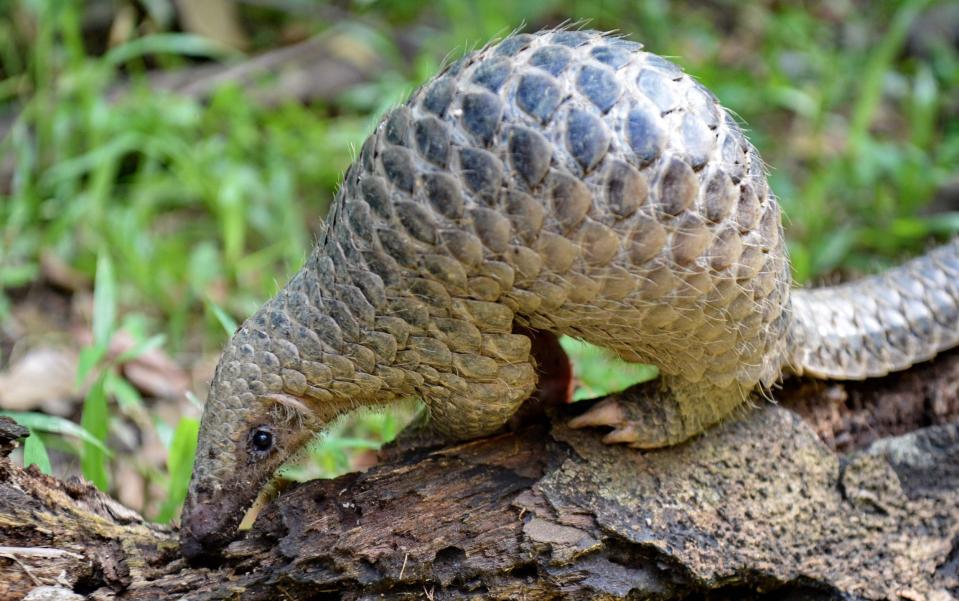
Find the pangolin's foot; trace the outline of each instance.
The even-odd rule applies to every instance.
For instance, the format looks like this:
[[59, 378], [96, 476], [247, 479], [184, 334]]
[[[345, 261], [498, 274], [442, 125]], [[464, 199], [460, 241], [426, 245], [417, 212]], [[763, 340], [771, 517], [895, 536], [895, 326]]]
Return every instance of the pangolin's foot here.
[[735, 383], [726, 387], [711, 386], [700, 382], [689, 382], [673, 377], [665, 376], [657, 380], [636, 385], [593, 402], [582, 414], [572, 419], [569, 424], [572, 428], [607, 427], [612, 429], [602, 440], [609, 444], [625, 444], [637, 449], [653, 449], [679, 444], [699, 434], [733, 414], [749, 395], [748, 389]]
[[668, 392], [663, 390], [659, 382], [648, 382], [630, 387], [622, 391], [597, 400], [585, 412], [569, 421], [570, 427], [577, 429], [589, 427], [605, 427], [613, 429], [601, 439], [607, 444], [623, 444], [640, 449], [655, 449], [679, 443], [690, 436], [677, 403]]

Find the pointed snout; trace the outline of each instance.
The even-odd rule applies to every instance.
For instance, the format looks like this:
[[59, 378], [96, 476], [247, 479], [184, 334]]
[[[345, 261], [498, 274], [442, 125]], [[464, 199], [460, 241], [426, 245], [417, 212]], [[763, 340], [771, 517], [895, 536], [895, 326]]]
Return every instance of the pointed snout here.
[[218, 499], [210, 495], [191, 491], [184, 506], [180, 530], [180, 547], [182, 553], [190, 563], [201, 563], [205, 560], [214, 560], [220, 556], [223, 548], [236, 537], [237, 529], [245, 513], [245, 500], [239, 495], [221, 494]]

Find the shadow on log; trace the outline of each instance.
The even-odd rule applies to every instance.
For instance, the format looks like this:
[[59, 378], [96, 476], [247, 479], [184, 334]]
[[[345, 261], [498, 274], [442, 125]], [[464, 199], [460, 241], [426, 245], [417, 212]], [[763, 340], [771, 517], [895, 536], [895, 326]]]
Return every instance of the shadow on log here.
[[[173, 530], [150, 524], [84, 483], [59, 481], [0, 459], [0, 599], [74, 599], [78, 593], [94, 599], [463, 599], [920, 599], [946, 601], [959, 595], [959, 356], [951, 353], [907, 373], [870, 383], [814, 386], [800, 382], [782, 391], [783, 405], [764, 405], [686, 445], [648, 454], [600, 444], [595, 432], [572, 431], [563, 425], [570, 412], [517, 432], [450, 447], [389, 449], [382, 464], [364, 473], [298, 486], [267, 507], [246, 537], [230, 545], [222, 567], [192, 568], [179, 558]], [[25, 434], [9, 421], [0, 427], [0, 445]], [[893, 436], [903, 420], [920, 429]], [[823, 440], [852, 450], [836, 453]], [[886, 418], [890, 411], [900, 416], [896, 425]]]

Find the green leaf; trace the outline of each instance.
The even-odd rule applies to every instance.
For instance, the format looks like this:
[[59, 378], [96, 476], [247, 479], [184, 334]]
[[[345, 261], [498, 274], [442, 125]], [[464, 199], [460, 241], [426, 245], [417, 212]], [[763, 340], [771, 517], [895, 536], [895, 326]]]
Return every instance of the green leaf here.
[[156, 522], [165, 523], [171, 521], [184, 501], [188, 490], [195, 456], [199, 427], [198, 420], [190, 418], [181, 418], [174, 433], [170, 448], [167, 462], [169, 477], [166, 499], [156, 517]]
[[109, 429], [109, 418], [105, 388], [106, 376], [101, 375], [88, 392], [84, 402], [81, 420], [81, 424], [100, 444], [95, 444], [89, 441], [84, 442], [81, 458], [81, 468], [83, 475], [102, 491], [108, 490], [109, 482], [107, 471], [107, 456], [103, 450]]
[[24, 441], [23, 454], [23, 464], [25, 468], [31, 465], [37, 465], [41, 472], [48, 475], [52, 473], [52, 469], [49, 458], [44, 444], [38, 433], [31, 429], [30, 434]]
[[62, 417], [33, 412], [0, 411], [0, 415], [9, 417], [21, 425], [33, 430], [77, 438], [85, 443], [98, 447], [107, 457], [112, 455], [111, 451], [104, 445], [102, 441], [81, 426]]
[[651, 380], [658, 376], [658, 369], [654, 366], [636, 363], [630, 363], [613, 356], [609, 351], [583, 341], [564, 336], [560, 340], [560, 344], [570, 357], [578, 385], [572, 400], [593, 398], [621, 390], [633, 385]]
[[95, 344], [106, 347], [113, 333], [116, 319], [117, 291], [112, 262], [107, 251], [101, 251], [98, 257], [95, 283], [93, 313], [93, 332]]

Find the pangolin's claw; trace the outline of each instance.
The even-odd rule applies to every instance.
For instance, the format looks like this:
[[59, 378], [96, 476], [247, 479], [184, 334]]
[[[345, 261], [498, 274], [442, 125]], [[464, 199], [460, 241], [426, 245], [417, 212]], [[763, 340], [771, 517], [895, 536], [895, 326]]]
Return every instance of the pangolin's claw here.
[[620, 426], [627, 420], [626, 415], [621, 405], [614, 396], [601, 401], [584, 413], [569, 420], [569, 427], [576, 429], [587, 427], [596, 427], [603, 426], [616, 427]]
[[640, 438], [640, 434], [634, 424], [628, 422], [602, 437], [602, 442], [606, 444], [633, 444], [639, 442]]
[[578, 429], [589, 427], [609, 427], [614, 429], [601, 438], [604, 444], [625, 444], [634, 448], [643, 449], [655, 448], [663, 446], [661, 434], [652, 434], [657, 429], [656, 424], [644, 419], [627, 400], [623, 400], [618, 394], [603, 399], [584, 413], [571, 419], [568, 424], [571, 428]]
[[597, 401], [583, 413], [571, 419], [568, 423], [571, 428], [599, 427], [613, 429], [603, 436], [602, 442], [606, 444], [624, 444], [636, 449], [654, 449], [672, 445], [682, 441], [696, 433], [687, 431], [676, 397], [655, 382], [645, 382], [631, 387]]

